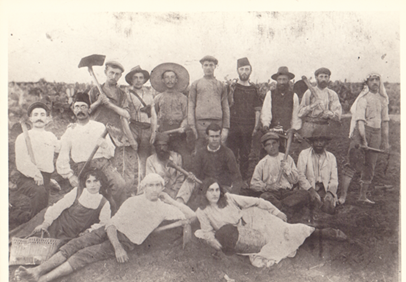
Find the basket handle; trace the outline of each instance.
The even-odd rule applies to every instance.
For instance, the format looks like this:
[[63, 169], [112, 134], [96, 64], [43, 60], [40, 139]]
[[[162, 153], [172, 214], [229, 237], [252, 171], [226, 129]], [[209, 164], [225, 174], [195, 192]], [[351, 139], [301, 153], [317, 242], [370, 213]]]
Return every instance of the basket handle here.
[[[43, 238], [44, 232], [48, 235], [49, 239], [51, 237], [49, 231], [45, 229], [42, 229], [41, 232], [41, 238]], [[35, 230], [33, 231], [28, 235], [25, 237], [23, 238], [26, 239], [32, 236], [38, 232], [35, 232]]]

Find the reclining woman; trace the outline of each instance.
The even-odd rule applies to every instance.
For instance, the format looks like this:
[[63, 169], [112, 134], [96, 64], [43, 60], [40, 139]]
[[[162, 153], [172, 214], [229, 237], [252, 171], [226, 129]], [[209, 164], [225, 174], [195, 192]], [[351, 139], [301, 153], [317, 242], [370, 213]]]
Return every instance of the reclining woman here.
[[317, 234], [326, 239], [346, 240], [346, 235], [338, 229], [327, 228], [322, 229], [318, 232], [313, 232], [317, 229], [303, 224], [290, 224], [286, 222], [287, 219], [285, 214], [281, 212], [269, 202], [259, 198], [249, 197], [226, 193], [216, 180], [208, 178], [204, 181], [202, 185], [201, 205], [196, 212], [197, 217], [200, 222], [201, 228], [195, 232], [195, 236], [203, 240], [217, 250], [221, 250], [227, 255], [237, 253], [249, 256], [251, 263], [257, 267], [270, 266], [278, 262], [287, 257], [293, 257], [306, 238], [313, 234]]
[[30, 234], [34, 235], [42, 231], [48, 234], [50, 238], [62, 239], [61, 243], [65, 243], [83, 233], [87, 233], [104, 225], [111, 217], [111, 208], [116, 206], [108, 192], [108, 180], [101, 170], [97, 169], [91, 169], [84, 173], [79, 180], [79, 187], [73, 189], [51, 207], [43, 211], [31, 220], [19, 228], [17, 232], [13, 231], [8, 235], [19, 237], [24, 237]]

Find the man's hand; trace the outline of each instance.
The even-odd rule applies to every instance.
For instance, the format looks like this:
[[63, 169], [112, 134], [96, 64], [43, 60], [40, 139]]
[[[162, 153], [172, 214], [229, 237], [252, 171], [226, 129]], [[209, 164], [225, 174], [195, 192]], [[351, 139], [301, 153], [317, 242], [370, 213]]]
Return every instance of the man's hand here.
[[40, 175], [36, 175], [34, 176], [34, 180], [36, 184], [36, 185], [40, 186], [44, 184], [43, 178], [42, 174], [38, 174]]
[[295, 130], [297, 129], [291, 128], [287, 130], [286, 133], [288, 136], [292, 131], [292, 134], [294, 134], [298, 131]]
[[317, 203], [316, 206], [320, 207], [322, 204], [321, 198], [319, 194], [318, 194], [314, 188], [310, 188], [308, 191], [310, 195], [310, 199], [312, 203], [313, 202]]
[[312, 110], [319, 106], [322, 106], [323, 105], [323, 101], [319, 99], [317, 99], [314, 103], [310, 105], [310, 107]]
[[134, 150], [135, 151], [137, 152], [138, 150], [138, 143], [131, 140], [128, 140], [130, 144], [130, 145]]
[[191, 182], [196, 182], [197, 179], [195, 175], [191, 172], [189, 172], [187, 176], [187, 180]]
[[86, 230], [83, 232], [79, 233], [79, 236], [82, 236], [87, 234], [91, 232], [87, 229], [88, 230]]
[[325, 110], [325, 112], [324, 110], [321, 117], [325, 119], [332, 119], [334, 117], [334, 113], [333, 112], [329, 110]]
[[277, 87], [276, 83], [274, 82], [273, 81], [270, 85], [270, 91], [275, 90]]
[[71, 175], [73, 176], [69, 177], [69, 181], [71, 186], [74, 187], [78, 187], [78, 177], [75, 175]]
[[103, 138], [99, 137], [97, 141], [97, 145], [104, 150], [108, 148], [108, 144], [106, 140], [104, 139], [106, 138]]
[[286, 161], [288, 160], [281, 160], [281, 168], [284, 173], [288, 175], [291, 173], [291, 168], [288, 162]]
[[389, 152], [390, 151], [390, 147], [389, 142], [384, 142], [383, 145], [383, 149], [385, 152]]
[[226, 144], [226, 142], [228, 135], [228, 128], [222, 128], [221, 135], [221, 142], [222, 144]]
[[217, 250], [221, 250], [222, 249], [222, 245], [216, 240], [211, 240], [210, 243], [211, 246]]
[[104, 94], [100, 94], [98, 97], [98, 101], [99, 100], [101, 104], [108, 106], [111, 102], [110, 101]]
[[195, 136], [196, 139], [198, 139], [198, 135], [197, 130], [195, 126], [192, 126], [190, 127], [192, 131]]
[[118, 263], [124, 263], [128, 261], [129, 259], [127, 253], [120, 244], [120, 245], [115, 248], [115, 252], [116, 258]]
[[362, 138], [361, 142], [361, 146], [364, 147], [368, 147], [368, 143], [366, 139], [367, 138]]
[[278, 190], [280, 188], [277, 182], [274, 182], [270, 184], [266, 184], [265, 188], [265, 192], [266, 191]]
[[256, 127], [254, 127], [254, 129], [252, 133], [252, 136], [255, 136], [257, 133], [259, 129]]
[[287, 221], [287, 217], [286, 214], [285, 214], [281, 212], [279, 213], [275, 216], [281, 219], [285, 222]]
[[331, 192], [327, 192], [324, 198], [324, 201], [329, 202], [333, 202], [333, 205], [335, 208], [336, 204], [336, 200], [332, 193]]
[[38, 233], [42, 231], [48, 234], [49, 234], [48, 230], [49, 224], [48, 224], [44, 222], [42, 224], [35, 227], [32, 233], [33, 234], [34, 234]]

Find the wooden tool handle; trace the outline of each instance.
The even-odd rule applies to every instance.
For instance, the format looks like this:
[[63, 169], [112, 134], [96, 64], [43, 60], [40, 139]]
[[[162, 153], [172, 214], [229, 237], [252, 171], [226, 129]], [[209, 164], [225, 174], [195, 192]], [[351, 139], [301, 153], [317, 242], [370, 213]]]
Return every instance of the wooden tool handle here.
[[316, 91], [313, 86], [308, 80], [306, 76], [302, 76], [302, 80], [304, 81], [311, 93], [316, 99], [319, 99], [319, 97]]
[[20, 122], [25, 139], [27, 150], [31, 161], [35, 166], [36, 164], [36, 163], [33, 150], [32, 148], [32, 144], [30, 139], [27, 126], [25, 122], [26, 121], [20, 121]]
[[106, 96], [102, 89], [100, 84], [97, 79], [94, 73], [92, 66], [88, 66], [88, 70], [99, 91], [100, 93], [100, 95], [102, 95]]
[[[283, 161], [285, 161], [287, 160], [291, 145], [294, 133], [292, 132], [294, 131], [290, 131], [288, 135], [287, 144]], [[279, 172], [277, 180], [277, 184], [279, 185], [281, 180], [282, 174], [282, 167]]]
[[[173, 161], [169, 160], [167, 165], [170, 167], [174, 168], [178, 171], [185, 175], [186, 176], [190, 175], [189, 174], [188, 172], [174, 163]], [[202, 181], [198, 180], [200, 179], [195, 178], [197, 183], [200, 184], [202, 184]]]
[[176, 129], [168, 130], [161, 133], [168, 134], [179, 133], [184, 129], [182, 128], [178, 128]]

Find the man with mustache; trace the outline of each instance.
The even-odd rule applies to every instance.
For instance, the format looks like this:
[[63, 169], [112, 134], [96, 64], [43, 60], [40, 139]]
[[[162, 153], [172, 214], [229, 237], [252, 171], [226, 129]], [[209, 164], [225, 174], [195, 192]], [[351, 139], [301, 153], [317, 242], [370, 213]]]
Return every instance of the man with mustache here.
[[322, 127], [328, 134], [329, 124], [331, 120], [338, 121], [341, 119], [342, 108], [337, 93], [327, 87], [330, 81], [331, 71], [326, 68], [321, 68], [315, 71], [315, 76], [317, 83], [317, 87], [313, 87], [316, 92], [318, 97], [314, 96], [309, 89], [305, 92], [299, 107], [298, 117], [302, 119], [301, 135], [306, 138], [312, 136], [312, 132], [318, 127]]
[[376, 73], [371, 73], [366, 78], [364, 88], [351, 107], [351, 112], [352, 116], [349, 136], [351, 140], [348, 152], [347, 162], [344, 166], [342, 175], [340, 179], [341, 185], [339, 203], [344, 204], [346, 199], [348, 188], [356, 171], [361, 171], [361, 186], [358, 200], [360, 203], [372, 205], [376, 203], [367, 198], [367, 193], [373, 180], [378, 154], [369, 150], [362, 149], [362, 147], [369, 147], [379, 149], [382, 143], [384, 150], [389, 151], [389, 120], [388, 109], [389, 99], [384, 84], [381, 80], [381, 75]]
[[311, 138], [306, 138], [312, 147], [302, 150], [298, 157], [297, 170], [305, 176], [311, 187], [308, 191], [311, 193], [313, 200], [314, 198], [313, 204], [317, 203], [316, 205], [320, 206], [322, 211], [332, 214], [334, 213], [337, 199], [338, 178], [337, 173], [337, 163], [334, 155], [325, 149], [331, 138], [326, 135], [322, 128], [317, 128], [313, 133]]
[[[72, 103], [73, 112], [77, 118], [77, 122], [69, 125], [67, 129], [61, 138], [61, 148], [60, 153], [56, 162], [57, 171], [63, 178], [68, 179], [73, 188], [78, 186], [78, 174], [89, 157], [94, 148], [99, 144], [99, 148], [91, 161], [90, 167], [94, 167], [102, 170], [111, 184], [111, 193], [116, 205], [116, 209], [126, 200], [125, 181], [116, 169], [112, 165], [110, 160], [114, 155], [115, 147], [108, 135], [103, 140], [101, 136], [106, 128], [104, 124], [90, 119], [89, 115], [90, 103], [89, 96], [85, 93], [79, 92], [75, 94], [73, 105]], [[73, 168], [69, 165], [72, 160]]]
[[188, 104], [187, 96], [182, 93], [189, 84], [189, 72], [182, 66], [175, 63], [164, 63], [155, 67], [151, 73], [151, 85], [159, 93], [154, 100], [155, 108], [158, 118], [158, 131], [163, 132], [171, 130], [177, 130], [177, 132], [170, 134], [168, 143], [169, 149], [181, 154], [184, 166], [188, 168], [191, 166], [191, 152], [186, 141], [187, 116]]
[[29, 138], [32, 148], [34, 160], [30, 158], [26, 137], [23, 133], [18, 136], [15, 143], [16, 167], [20, 174], [16, 183], [16, 189], [10, 190], [10, 204], [13, 206], [18, 206], [18, 199], [19, 195], [26, 195], [30, 200], [30, 206], [15, 217], [19, 223], [23, 223], [29, 220], [33, 217], [40, 211], [48, 205], [50, 177], [54, 170], [54, 154], [59, 152], [60, 144], [56, 136], [52, 133], [44, 129], [49, 120], [49, 109], [43, 102], [35, 102], [29, 106], [27, 112], [29, 120], [32, 124], [32, 129], [28, 131]]
[[276, 81], [276, 89], [271, 90], [266, 94], [262, 108], [261, 115], [261, 120], [263, 127], [263, 131], [266, 133], [270, 129], [280, 128], [284, 131], [293, 130], [299, 130], [301, 127], [301, 121], [298, 117], [299, 101], [298, 96], [292, 90], [289, 83], [295, 76], [293, 73], [290, 73], [287, 67], [283, 66], [278, 69], [278, 72], [272, 75], [271, 78]]
[[227, 144], [234, 154], [239, 163], [240, 173], [245, 181], [248, 177], [249, 155], [251, 147], [252, 136], [254, 136], [258, 130], [259, 123], [259, 119], [262, 103], [259, 97], [257, 87], [249, 81], [252, 70], [249, 60], [245, 57], [237, 60], [237, 70], [239, 77], [236, 83], [231, 84], [228, 95], [230, 110], [230, 131]]
[[157, 133], [154, 145], [156, 153], [148, 157], [146, 165], [146, 174], [155, 173], [160, 175], [164, 179], [165, 183], [165, 188], [164, 192], [168, 193], [172, 198], [175, 198], [181, 186], [185, 179], [185, 177], [182, 173], [178, 172], [175, 168], [168, 166], [168, 162], [170, 161], [177, 165], [177, 166], [182, 167], [182, 157], [177, 153], [173, 151], [169, 150], [168, 146], [170, 139], [168, 135], [164, 133]]

